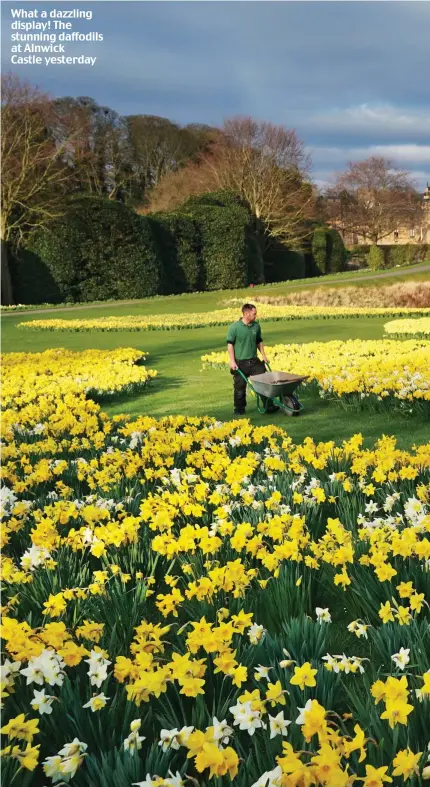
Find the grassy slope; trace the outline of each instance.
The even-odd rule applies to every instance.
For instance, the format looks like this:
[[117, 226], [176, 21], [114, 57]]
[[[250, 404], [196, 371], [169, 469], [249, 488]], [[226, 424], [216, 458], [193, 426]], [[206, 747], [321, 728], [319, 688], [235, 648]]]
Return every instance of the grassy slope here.
[[[430, 267], [426, 270], [417, 270], [426, 264], [430, 266], [430, 260], [398, 271], [393, 270], [376, 272], [369, 270], [363, 270], [329, 275], [312, 279], [296, 280], [267, 285], [260, 285], [250, 289], [185, 294], [180, 296], [160, 296], [127, 302], [119, 301], [106, 304], [96, 303], [96, 308], [91, 312], [91, 316], [126, 314], [135, 314], [172, 313], [184, 311], [206, 311], [222, 307], [226, 300], [237, 298], [251, 299], [254, 294], [277, 295], [321, 287], [361, 286], [386, 286], [405, 281], [430, 281]], [[75, 309], [76, 316], [83, 319], [87, 311], [92, 306], [90, 302], [86, 308], [84, 304], [71, 305], [64, 308], [58, 307], [48, 308], [40, 307], [41, 319], [48, 319], [50, 311], [54, 317], [72, 318]], [[30, 320], [30, 314], [24, 310], [20, 314]], [[4, 316], [9, 317], [20, 312], [5, 312]], [[41, 316], [46, 313], [48, 317]], [[123, 311], [126, 305], [127, 311]]]
[[[53, 347], [65, 347], [76, 350], [89, 348], [112, 349], [116, 347], [134, 347], [150, 352], [149, 365], [159, 371], [159, 377], [145, 394], [134, 398], [126, 398], [103, 407], [111, 414], [123, 412], [159, 416], [168, 414], [209, 415], [223, 420], [232, 419], [232, 380], [228, 372], [209, 370], [201, 372], [201, 354], [222, 349], [225, 345], [226, 327], [219, 327], [167, 332], [82, 333], [78, 334], [22, 331], [16, 328], [17, 323], [32, 316], [17, 315], [3, 320], [3, 351], [40, 351]], [[307, 410], [298, 418], [290, 418], [283, 415], [261, 416], [257, 413], [253, 399], [249, 400], [248, 415], [254, 423], [275, 423], [284, 426], [296, 441], [310, 435], [317, 440], [345, 439], [360, 431], [369, 443], [382, 434], [396, 435], [402, 448], [430, 440], [430, 425], [419, 420], [391, 414], [355, 413], [343, 410], [342, 406], [309, 396], [305, 391], [301, 398]], [[266, 344], [289, 342], [357, 338], [382, 338], [384, 319], [362, 318], [347, 320], [303, 321], [293, 323], [265, 322], [263, 327]], [[215, 307], [204, 294], [152, 300], [139, 306], [107, 306], [96, 311], [90, 308], [79, 313], [79, 318], [117, 314], [194, 311]]]

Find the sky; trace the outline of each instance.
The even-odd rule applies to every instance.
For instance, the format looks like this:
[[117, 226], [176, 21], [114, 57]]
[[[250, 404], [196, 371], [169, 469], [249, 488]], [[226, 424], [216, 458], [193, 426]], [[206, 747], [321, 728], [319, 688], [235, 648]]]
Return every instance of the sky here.
[[[430, 1], [408, 0], [313, 2], [272, 2], [268, 0], [148, 2], [120, 0], [78, 2], [12, 3], [2, 0], [2, 71], [11, 70], [55, 96], [88, 96], [122, 114], [149, 114], [167, 117], [179, 123], [201, 122], [219, 126], [226, 117], [249, 116], [296, 129], [312, 158], [312, 177], [323, 189], [351, 161], [360, 161], [371, 155], [383, 155], [411, 173], [421, 191], [430, 179], [430, 90], [428, 44], [430, 37]], [[104, 42], [87, 42], [68, 45], [67, 55], [98, 56], [95, 65], [11, 65], [11, 8], [45, 10], [92, 10], [93, 20], [73, 20], [73, 30], [85, 33], [93, 31], [103, 34]]]

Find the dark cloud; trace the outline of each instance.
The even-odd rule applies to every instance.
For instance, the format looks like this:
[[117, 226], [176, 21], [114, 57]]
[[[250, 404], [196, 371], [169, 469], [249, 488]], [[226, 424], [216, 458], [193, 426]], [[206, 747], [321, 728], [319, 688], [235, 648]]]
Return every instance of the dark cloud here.
[[[430, 25], [430, 3], [422, 2], [117, 2], [86, 3], [94, 11], [94, 22], [79, 25], [83, 29], [97, 29], [106, 36], [102, 45], [86, 45], [89, 54], [100, 55], [95, 68], [67, 67], [22, 67], [18, 72], [56, 95], [88, 95], [122, 113], [147, 113], [163, 115], [183, 123], [198, 121], [219, 124], [227, 115], [244, 114], [296, 127], [313, 153], [315, 177], [321, 181], [351, 158], [364, 157], [370, 152], [386, 150], [393, 159], [417, 173], [422, 186], [429, 168], [430, 114], [428, 67], [428, 40]], [[3, 1], [3, 68], [8, 68], [9, 48], [10, 3]], [[56, 3], [40, 3], [36, 7], [52, 9]], [[75, 45], [73, 53], [83, 53], [83, 45]], [[74, 8], [76, 4], [61, 2], [61, 8]]]

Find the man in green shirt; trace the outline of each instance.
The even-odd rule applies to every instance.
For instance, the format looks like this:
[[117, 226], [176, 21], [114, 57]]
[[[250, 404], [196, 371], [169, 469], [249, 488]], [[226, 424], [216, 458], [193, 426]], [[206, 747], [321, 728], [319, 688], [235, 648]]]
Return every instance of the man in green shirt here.
[[[227, 343], [231, 372], [234, 376], [234, 413], [240, 415], [245, 414], [246, 404], [246, 382], [238, 372], [238, 368], [247, 377], [264, 373], [266, 369], [265, 365], [268, 361], [264, 347], [260, 324], [256, 321], [257, 309], [253, 304], [246, 303], [242, 308], [242, 318], [229, 326], [227, 337]], [[280, 408], [273, 406], [268, 408], [267, 412], [275, 412]], [[257, 357], [257, 348], [261, 355], [262, 361]]]

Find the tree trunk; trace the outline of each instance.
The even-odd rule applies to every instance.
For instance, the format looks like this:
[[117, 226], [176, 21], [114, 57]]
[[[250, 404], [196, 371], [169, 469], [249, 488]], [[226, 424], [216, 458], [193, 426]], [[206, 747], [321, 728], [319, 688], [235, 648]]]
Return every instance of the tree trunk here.
[[12, 280], [10, 269], [8, 243], [2, 237], [1, 242], [1, 301], [3, 305], [14, 305], [14, 300]]

